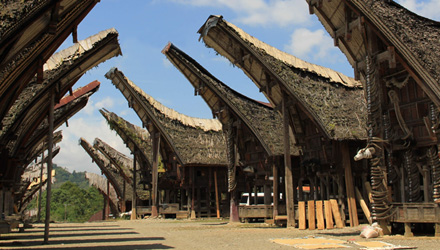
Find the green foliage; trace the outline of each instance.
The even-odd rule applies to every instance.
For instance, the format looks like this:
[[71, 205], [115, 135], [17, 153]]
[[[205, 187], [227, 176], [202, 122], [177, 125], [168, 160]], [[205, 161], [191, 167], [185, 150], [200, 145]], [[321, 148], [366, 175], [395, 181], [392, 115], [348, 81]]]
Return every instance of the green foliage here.
[[[92, 187], [85, 189], [80, 188], [77, 184], [68, 181], [63, 183], [60, 187], [52, 190], [51, 205], [51, 220], [60, 222], [64, 221], [71, 222], [85, 222], [95, 213], [102, 209], [103, 197], [96, 188]], [[46, 204], [46, 198], [47, 194], [45, 191], [42, 196], [42, 208], [45, 208]], [[34, 200], [29, 207], [36, 207], [36, 203]], [[45, 209], [42, 209], [42, 218], [45, 218]]]
[[53, 168], [55, 170], [56, 176], [55, 175], [56, 181], [52, 187], [55, 189], [55, 188], [59, 188], [63, 183], [69, 181], [78, 185], [80, 188], [87, 189], [89, 186], [88, 180], [85, 179], [85, 173], [83, 172], [78, 172], [74, 171], [71, 173], [66, 170], [66, 168], [60, 167], [55, 164], [54, 163]]
[[[51, 207], [51, 220], [61, 222], [65, 221], [70, 222], [86, 222], [90, 217], [103, 208], [103, 197], [95, 187], [90, 187], [88, 182], [85, 178], [85, 173], [73, 171], [73, 173], [68, 172], [65, 168], [57, 166], [55, 163], [52, 168], [55, 170], [55, 182], [52, 186]], [[44, 221], [45, 215], [46, 198], [47, 194], [46, 191], [42, 193], [41, 213], [41, 217]], [[38, 198], [36, 198], [30, 202], [28, 209], [36, 208], [38, 206], [37, 201]]]

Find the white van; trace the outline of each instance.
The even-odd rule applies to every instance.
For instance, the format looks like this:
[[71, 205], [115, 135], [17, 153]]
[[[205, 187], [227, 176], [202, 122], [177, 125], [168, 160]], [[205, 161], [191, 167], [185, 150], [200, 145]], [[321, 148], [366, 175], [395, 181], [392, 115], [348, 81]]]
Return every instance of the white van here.
[[[257, 204], [254, 204], [254, 199], [255, 199], [254, 195], [256, 194], [252, 193], [252, 205], [264, 205], [264, 193], [262, 192], [258, 193], [257, 194]], [[249, 193], [243, 193], [241, 197], [239, 205], [250, 205]], [[271, 193], [271, 204], [269, 205], [273, 205], [273, 193]], [[282, 193], [280, 193], [280, 200], [282, 197]]]

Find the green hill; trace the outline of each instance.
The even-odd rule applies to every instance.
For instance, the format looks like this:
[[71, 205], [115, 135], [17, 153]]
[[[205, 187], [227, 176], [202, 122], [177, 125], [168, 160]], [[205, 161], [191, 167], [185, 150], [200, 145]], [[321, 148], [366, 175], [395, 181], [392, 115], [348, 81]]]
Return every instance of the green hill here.
[[56, 164], [53, 164], [53, 168], [55, 171], [55, 178], [56, 180], [53, 186], [51, 187], [56, 188], [60, 188], [62, 184], [68, 181], [72, 183], [76, 184], [81, 188], [86, 190], [89, 186], [89, 182], [85, 178], [85, 172], [76, 172], [75, 170], [71, 173], [65, 168], [61, 167]]
[[[59, 222], [65, 221], [70, 222], [85, 222], [94, 214], [102, 209], [103, 197], [95, 187], [89, 186], [88, 180], [85, 179], [85, 172], [76, 172], [70, 173], [67, 169], [54, 164], [53, 168], [55, 171], [55, 181], [52, 187], [51, 210], [51, 220]], [[46, 191], [42, 195], [42, 212], [41, 217], [44, 220], [45, 215]], [[28, 205], [28, 209], [37, 208], [37, 197]]]

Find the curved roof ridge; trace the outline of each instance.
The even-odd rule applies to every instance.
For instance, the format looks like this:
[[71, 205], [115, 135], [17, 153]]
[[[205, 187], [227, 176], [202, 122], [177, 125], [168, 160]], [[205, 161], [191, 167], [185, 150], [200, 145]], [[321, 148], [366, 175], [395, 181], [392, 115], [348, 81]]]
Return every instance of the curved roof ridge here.
[[172, 109], [167, 107], [149, 95], [147, 94], [130, 80], [124, 76], [129, 84], [140, 94], [148, 101], [151, 106], [170, 119], [178, 121], [185, 125], [192, 127], [200, 128], [205, 131], [211, 131], [209, 130], [217, 131], [221, 131], [222, 127], [221, 123], [215, 119], [207, 119], [191, 117], [180, 113]]
[[71, 46], [52, 55], [46, 62], [43, 66], [43, 71], [51, 70], [56, 68], [64, 62], [74, 60], [80, 55], [89, 50], [92, 49], [95, 43], [99, 42], [110, 34], [118, 34], [118, 31], [114, 28], [109, 28], [111, 29], [104, 30], [96, 34], [85, 39], [79, 41]]
[[255, 46], [264, 50], [268, 54], [279, 60], [280, 60], [296, 68], [310, 72], [329, 79], [333, 82], [342, 84], [347, 87], [362, 87], [362, 84], [354, 79], [334, 70], [318, 65], [305, 61], [292, 55], [267, 44], [256, 38], [250, 35], [240, 28], [229, 22], [220, 17], [225, 24], [231, 28], [243, 39], [249, 42]]

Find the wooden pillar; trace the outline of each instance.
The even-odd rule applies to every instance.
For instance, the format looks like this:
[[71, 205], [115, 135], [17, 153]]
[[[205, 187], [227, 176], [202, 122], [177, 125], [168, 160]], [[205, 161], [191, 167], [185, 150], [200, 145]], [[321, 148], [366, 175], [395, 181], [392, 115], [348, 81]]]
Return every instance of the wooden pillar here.
[[274, 218], [278, 215], [279, 197], [279, 190], [278, 186], [279, 184], [278, 167], [276, 163], [273, 163], [273, 218]]
[[202, 205], [201, 200], [202, 200], [201, 193], [201, 189], [200, 185], [197, 189], [197, 217], [200, 218], [201, 218]]
[[207, 191], [206, 193], [207, 197], [206, 196], [207, 200], [208, 218], [212, 217], [211, 216], [211, 197], [212, 181], [212, 168], [209, 168], [208, 172], [209, 180]]
[[214, 178], [215, 192], [216, 204], [217, 218], [220, 218], [220, 209], [219, 198], [218, 185], [217, 174], [217, 170], [215, 170], [214, 173]]
[[196, 218], [195, 203], [195, 198], [196, 194], [195, 189], [195, 184], [194, 167], [190, 167], [190, 171], [191, 185], [191, 219], [195, 219]]
[[267, 205], [271, 205], [271, 192], [272, 194], [271, 186], [266, 184], [264, 186], [264, 204]]
[[102, 216], [102, 220], [104, 221], [106, 217], [105, 218], [106, 210], [107, 203], [106, 200], [106, 196], [104, 192], [102, 194], [103, 199], [103, 203]]
[[51, 192], [52, 183], [52, 173], [53, 143], [54, 120], [55, 93], [53, 89], [50, 96], [50, 102], [48, 114], [48, 122], [49, 126], [48, 137], [48, 151], [47, 174], [47, 187], [46, 194], [47, 192], [46, 203], [46, 210], [45, 223], [44, 240], [44, 244], [48, 244], [49, 233], [50, 215]]
[[158, 171], [160, 142], [160, 133], [158, 132], [154, 132], [153, 135], [153, 151], [152, 182], [152, 191], [153, 189], [152, 198], [152, 217], [156, 217], [159, 215], [158, 212]]
[[137, 197], [136, 192], [137, 188], [136, 185], [137, 179], [136, 181], [137, 172], [136, 167], [137, 169], [136, 162], [136, 157], [137, 153], [135, 149], [133, 163], [133, 176], [132, 181], [133, 179], [132, 188], [132, 207], [131, 220], [136, 220], [137, 218], [137, 213], [136, 209], [137, 203]]
[[233, 117], [229, 115], [229, 119], [226, 129], [224, 130], [226, 134], [227, 151], [228, 159], [228, 189], [230, 196], [230, 222], [239, 222], [238, 206], [238, 202], [236, 188], [237, 183], [236, 178], [236, 173], [235, 169], [236, 165], [236, 149], [234, 141], [234, 134]]
[[345, 173], [345, 177], [346, 191], [350, 222], [350, 226], [354, 227], [359, 225], [357, 211], [356, 201], [355, 194], [351, 164], [350, 158], [349, 147], [347, 142], [342, 142], [341, 144], [342, 164]]
[[126, 183], [125, 178], [123, 182], [123, 186], [122, 201], [121, 212], [126, 212]]
[[44, 162], [44, 157], [45, 159], [44, 152], [44, 141], [43, 144], [43, 151], [41, 160], [40, 173], [39, 193], [38, 196], [38, 205], [37, 218], [37, 222], [41, 222], [41, 204], [43, 181]]
[[258, 190], [256, 184], [255, 184], [253, 188], [254, 198], [254, 205], [258, 205]]
[[107, 180], [107, 195], [106, 200], [107, 206], [106, 211], [105, 215], [106, 213], [106, 219], [109, 218], [110, 212], [110, 196], [109, 198], [110, 194], [110, 183], [108, 179]]
[[285, 174], [285, 186], [286, 200], [287, 222], [287, 227], [295, 227], [295, 219], [294, 212], [295, 214], [294, 205], [293, 182], [292, 173], [292, 169], [290, 151], [290, 130], [289, 113], [286, 101], [287, 97], [288, 96], [284, 96], [282, 106], [283, 119], [284, 135], [284, 152]]

